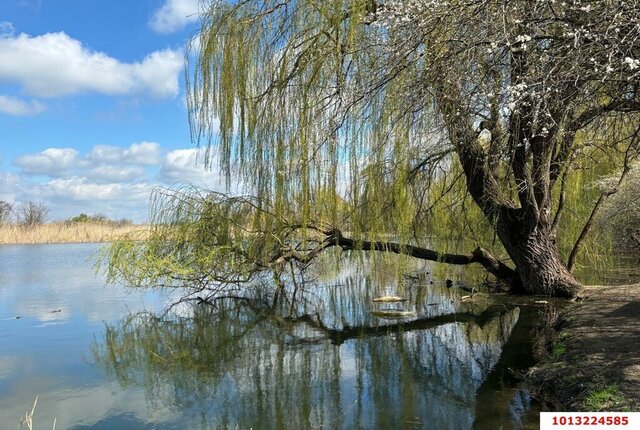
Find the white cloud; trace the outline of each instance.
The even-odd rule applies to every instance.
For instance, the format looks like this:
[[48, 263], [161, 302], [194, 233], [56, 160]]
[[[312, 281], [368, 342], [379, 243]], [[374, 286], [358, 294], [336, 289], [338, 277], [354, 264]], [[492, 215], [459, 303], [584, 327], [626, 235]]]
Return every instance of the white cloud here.
[[131, 163], [145, 165], [154, 165], [159, 163], [160, 159], [160, 149], [158, 143], [154, 142], [143, 141], [141, 142], [132, 144], [128, 149], [124, 151], [124, 161]]
[[49, 198], [59, 198], [85, 202], [102, 201], [147, 201], [153, 186], [147, 183], [125, 184], [117, 183], [99, 184], [90, 182], [86, 177], [79, 177], [75, 176], [67, 179], [55, 179], [47, 183], [42, 185], [42, 194]]
[[37, 100], [31, 100], [27, 101], [16, 97], [0, 95], [0, 113], [4, 113], [13, 116], [34, 116], [44, 111], [46, 106]]
[[70, 148], [49, 148], [39, 153], [23, 155], [15, 160], [14, 164], [21, 168], [21, 173], [28, 174], [46, 175], [52, 178], [67, 178], [73, 176], [81, 176], [104, 183], [141, 182], [148, 179], [146, 168], [159, 168], [161, 163], [160, 148], [159, 144], [155, 142], [145, 141], [134, 143], [128, 147], [122, 147], [103, 145], [94, 146], [88, 154], [80, 158], [77, 150]]
[[[22, 169], [18, 175], [0, 171], [0, 199], [19, 205], [28, 201], [42, 201], [51, 211], [51, 219], [56, 220], [69, 218], [80, 213], [102, 213], [114, 219], [125, 218], [144, 223], [148, 216], [148, 202], [152, 190], [161, 184], [170, 185], [179, 181], [188, 181], [197, 186], [224, 191], [224, 181], [217, 169], [206, 170], [199, 149], [180, 149], [164, 152], [156, 142], [142, 141], [125, 147], [107, 146], [96, 146], [87, 153], [81, 153], [71, 148], [50, 148], [38, 153], [24, 155], [13, 162]], [[237, 193], [239, 185], [235, 184], [230, 192]], [[50, 176], [46, 180], [33, 174]], [[217, 166], [215, 158], [211, 165]]]
[[199, 6], [200, 0], [166, 0], [161, 8], [156, 11], [151, 18], [149, 24], [154, 31], [161, 33], [170, 33], [180, 30], [189, 24], [197, 21], [199, 16]]
[[106, 145], [97, 145], [93, 147], [87, 158], [92, 161], [98, 163], [125, 163], [143, 165], [155, 165], [160, 163], [160, 149], [159, 144], [155, 142], [144, 141], [132, 144], [129, 148], [124, 148]]
[[22, 189], [22, 183], [20, 177], [7, 172], [0, 172], [0, 200], [12, 203], [16, 201], [21, 193]]
[[141, 61], [134, 63], [123, 63], [103, 53], [90, 50], [79, 41], [62, 32], [33, 36], [25, 34], [0, 36], [0, 81], [19, 83], [27, 94], [39, 97], [55, 97], [83, 93], [98, 93], [112, 95], [145, 94], [160, 98], [177, 96], [179, 92], [178, 76], [183, 66], [183, 57], [181, 53], [170, 49], [152, 52]]
[[[50, 176], [49, 180], [44, 181], [27, 174], [23, 167], [22, 174], [14, 174], [0, 171], [0, 200], [11, 202], [17, 207], [28, 201], [42, 201], [50, 210], [52, 220], [66, 219], [83, 212], [92, 214], [101, 213], [115, 219], [126, 218], [143, 223], [148, 217], [148, 201], [150, 193], [156, 185], [150, 182], [147, 167], [131, 164], [96, 164], [71, 152], [72, 158], [63, 156], [64, 149], [51, 148], [37, 154], [25, 155], [19, 159], [22, 164], [31, 169]], [[152, 168], [157, 171], [160, 167], [159, 163]]]
[[116, 165], [101, 165], [86, 172], [87, 178], [107, 182], [130, 182], [146, 178], [146, 174], [143, 168], [136, 166], [124, 166], [124, 167]]
[[95, 145], [86, 157], [93, 162], [100, 163], [115, 163], [121, 161], [124, 149], [119, 147], [107, 145]]
[[33, 174], [41, 174], [56, 177], [68, 170], [76, 160], [78, 153], [74, 148], [49, 148], [39, 153], [26, 155], [18, 158], [14, 163], [20, 167], [24, 173]]
[[[203, 154], [197, 149], [180, 149], [169, 152], [166, 156], [160, 171], [160, 177], [164, 182], [169, 183], [180, 181], [188, 181], [193, 183], [198, 186], [205, 186], [209, 188], [221, 188], [223, 181], [220, 175], [215, 171], [207, 170], [204, 166]], [[217, 166], [217, 163], [213, 162], [211, 166]]]

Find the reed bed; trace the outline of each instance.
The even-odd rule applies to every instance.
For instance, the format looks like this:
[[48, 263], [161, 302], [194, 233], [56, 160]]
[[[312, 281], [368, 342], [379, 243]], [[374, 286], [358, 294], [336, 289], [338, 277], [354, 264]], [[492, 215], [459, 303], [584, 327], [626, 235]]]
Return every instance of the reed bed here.
[[40, 244], [63, 243], [81, 243], [110, 242], [125, 234], [135, 234], [142, 241], [148, 236], [149, 226], [145, 225], [81, 222], [83, 223], [55, 222], [46, 224], [27, 226], [12, 224], [0, 225], [0, 244]]

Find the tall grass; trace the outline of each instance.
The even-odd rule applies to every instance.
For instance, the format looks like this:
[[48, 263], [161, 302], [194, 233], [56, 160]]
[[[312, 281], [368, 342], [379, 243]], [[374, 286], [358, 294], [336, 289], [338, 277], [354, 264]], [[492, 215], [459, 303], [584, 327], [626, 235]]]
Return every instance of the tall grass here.
[[83, 222], [81, 223], [61, 222], [52, 223], [30, 226], [11, 224], [0, 225], [0, 244], [38, 244], [61, 243], [76, 243], [109, 242], [120, 237], [125, 234], [136, 234], [141, 240], [146, 238], [148, 233], [148, 226], [128, 224]]

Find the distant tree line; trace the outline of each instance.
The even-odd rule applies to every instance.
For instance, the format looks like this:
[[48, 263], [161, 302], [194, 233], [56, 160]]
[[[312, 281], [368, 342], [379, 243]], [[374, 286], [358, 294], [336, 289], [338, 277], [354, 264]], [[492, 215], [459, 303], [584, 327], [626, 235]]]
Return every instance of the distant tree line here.
[[[49, 213], [49, 208], [42, 202], [29, 201], [17, 207], [12, 203], [5, 201], [0, 201], [0, 225], [11, 224], [13, 223], [28, 227], [44, 224]], [[117, 220], [110, 219], [103, 214], [90, 215], [83, 213], [63, 221], [67, 224], [82, 223], [92, 223], [121, 226], [133, 224], [131, 220], [124, 218]]]
[[0, 201], [0, 225], [2, 225], [9, 222], [11, 218], [13, 210], [13, 206], [10, 202]]
[[43, 224], [46, 220], [49, 210], [44, 203], [40, 202], [29, 201], [18, 207], [14, 207], [12, 203], [4, 201], [0, 201], [0, 225], [8, 224], [13, 221], [21, 225], [28, 226], [33, 226]]
[[130, 219], [122, 218], [118, 220], [110, 219], [106, 215], [102, 214], [89, 215], [85, 213], [82, 213], [78, 215], [73, 217], [66, 220], [65, 223], [92, 223], [113, 225], [120, 226], [129, 225], [133, 223]]

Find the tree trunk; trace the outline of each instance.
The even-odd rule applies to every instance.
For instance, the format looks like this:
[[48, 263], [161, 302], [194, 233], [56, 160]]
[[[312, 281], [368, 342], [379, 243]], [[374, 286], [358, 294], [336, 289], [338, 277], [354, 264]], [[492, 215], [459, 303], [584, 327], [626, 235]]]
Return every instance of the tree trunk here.
[[570, 272], [560, 255], [550, 227], [538, 224], [531, 228], [531, 223], [523, 222], [517, 218], [498, 220], [497, 233], [501, 241], [512, 260], [520, 277], [522, 293], [529, 294], [539, 294], [558, 297], [575, 298], [583, 287]]

